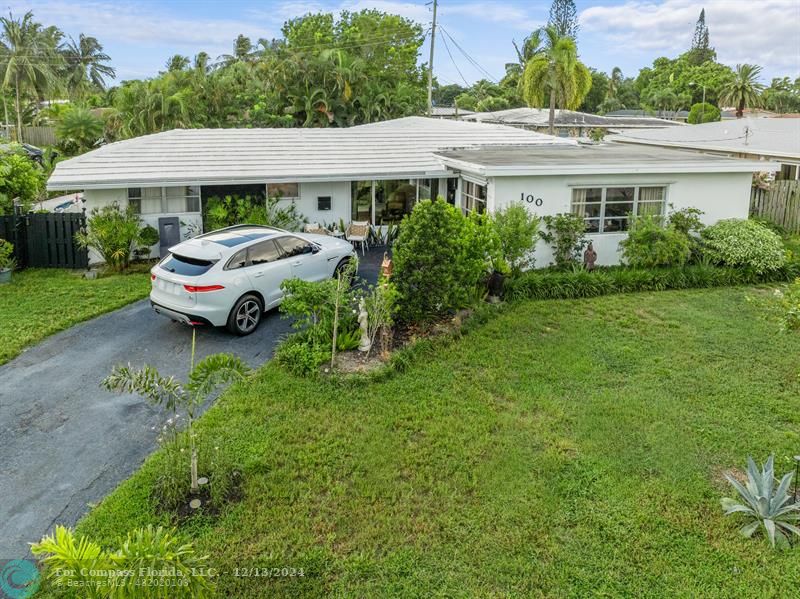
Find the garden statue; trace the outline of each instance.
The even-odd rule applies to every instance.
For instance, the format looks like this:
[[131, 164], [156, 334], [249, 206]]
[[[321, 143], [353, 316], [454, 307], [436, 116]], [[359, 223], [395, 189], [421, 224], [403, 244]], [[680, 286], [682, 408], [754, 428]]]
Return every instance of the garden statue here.
[[393, 271], [393, 262], [388, 256], [388, 252], [384, 252], [384, 256], [381, 265], [381, 270], [384, 280], [388, 280], [391, 276]]
[[363, 296], [359, 302], [358, 321], [361, 333], [361, 339], [358, 347], [358, 351], [367, 352], [371, 349], [371, 342], [368, 330], [368, 314], [365, 307], [365, 301]]
[[589, 242], [588, 246], [584, 253], [584, 266], [588, 271], [592, 271], [595, 267], [595, 263], [597, 259], [597, 252], [593, 248], [592, 242]]

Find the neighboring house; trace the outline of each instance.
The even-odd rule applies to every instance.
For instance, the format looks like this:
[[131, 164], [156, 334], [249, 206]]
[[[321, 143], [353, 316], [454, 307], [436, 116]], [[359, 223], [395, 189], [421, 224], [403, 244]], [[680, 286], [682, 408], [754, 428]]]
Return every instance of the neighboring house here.
[[[604, 129], [612, 132], [616, 132], [622, 129], [643, 129], [660, 128], [681, 126], [681, 124], [673, 121], [646, 116], [634, 117], [611, 117], [560, 109], [555, 109], [554, 134], [560, 137], [587, 137], [593, 129]], [[491, 112], [484, 112], [476, 113], [463, 117], [463, 120], [506, 125], [544, 133], [549, 132], [549, 109], [543, 108], [531, 108], [523, 107]]]
[[603, 116], [612, 117], [653, 117], [672, 121], [676, 121], [686, 123], [690, 112], [686, 110], [670, 111], [665, 110], [653, 111], [647, 111], [639, 109], [622, 109], [609, 112]]
[[464, 116], [473, 114], [475, 112], [459, 108], [456, 106], [433, 106], [431, 115], [433, 118], [444, 119], [458, 119]]
[[138, 210], [144, 221], [160, 229], [163, 242], [178, 241], [201, 232], [203, 207], [210, 197], [229, 194], [280, 195], [283, 201], [292, 201], [311, 222], [368, 221], [378, 227], [398, 222], [422, 199], [440, 196], [465, 211], [492, 211], [512, 201], [521, 201], [540, 216], [573, 210], [585, 216], [603, 264], [617, 262], [616, 244], [627, 227], [627, 213], [647, 204], [647, 213], [664, 214], [669, 203], [677, 207], [694, 206], [704, 210], [709, 224], [721, 218], [747, 218], [751, 175], [769, 164], [657, 149], [649, 150], [614, 144], [583, 147], [576, 142], [508, 126], [416, 117], [339, 129], [204, 129], [175, 130], [114, 143], [57, 165], [47, 189], [83, 190], [87, 209], [115, 202]]
[[760, 160], [770, 160], [780, 162], [781, 168], [775, 178], [786, 180], [800, 180], [800, 119], [792, 118], [742, 118], [669, 129], [646, 131], [626, 131], [609, 139], [624, 143], [686, 149], [714, 154]]

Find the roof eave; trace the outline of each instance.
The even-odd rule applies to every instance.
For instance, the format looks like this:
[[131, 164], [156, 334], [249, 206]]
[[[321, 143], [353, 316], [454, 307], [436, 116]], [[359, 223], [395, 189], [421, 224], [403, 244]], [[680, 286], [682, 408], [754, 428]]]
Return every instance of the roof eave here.
[[196, 185], [202, 186], [235, 184], [241, 185], [295, 182], [300, 183], [318, 183], [360, 180], [386, 180], [393, 179], [446, 177], [454, 174], [448, 169], [444, 168], [403, 172], [355, 173], [335, 175], [300, 176], [270, 177], [217, 177], [206, 179], [188, 179], [184, 178], [148, 180], [136, 179], [121, 179], [110, 181], [60, 181], [51, 179], [47, 184], [47, 191], [113, 189], [135, 187], [150, 187]]
[[608, 138], [611, 141], [623, 143], [667, 147], [686, 149], [697, 151], [709, 151], [729, 153], [750, 154], [758, 155], [767, 157], [784, 158], [796, 161], [800, 160], [800, 154], [793, 154], [789, 152], [774, 151], [748, 147], [734, 148], [736, 147], [700, 144], [693, 142], [680, 142], [656, 140], [633, 139], [622, 135], [615, 135]]

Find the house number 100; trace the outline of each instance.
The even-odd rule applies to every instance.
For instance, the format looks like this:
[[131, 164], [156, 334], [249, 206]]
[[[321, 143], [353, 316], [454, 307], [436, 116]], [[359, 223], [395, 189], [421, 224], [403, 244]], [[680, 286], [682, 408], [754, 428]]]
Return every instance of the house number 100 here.
[[530, 194], [526, 195], [523, 191], [521, 194], [521, 201], [525, 201], [529, 203], [533, 203], [535, 206], [540, 207], [544, 204], [542, 198], [537, 198]]

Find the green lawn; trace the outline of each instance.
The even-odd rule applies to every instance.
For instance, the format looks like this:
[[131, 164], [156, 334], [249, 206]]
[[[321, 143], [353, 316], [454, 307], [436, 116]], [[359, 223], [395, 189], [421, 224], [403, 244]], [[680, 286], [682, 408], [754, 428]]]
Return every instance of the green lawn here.
[[131, 274], [106, 276], [93, 280], [87, 280], [82, 277], [83, 272], [60, 269], [28, 269], [14, 273], [11, 283], [0, 285], [0, 364], [7, 362], [16, 356], [24, 349], [54, 333], [65, 329], [77, 323], [118, 308], [136, 300], [146, 297], [150, 288], [149, 276], [138, 266]]
[[[796, 596], [800, 579], [800, 549], [775, 553], [763, 539], [747, 540], [738, 536], [736, 519], [723, 517], [718, 500], [730, 491], [721, 473], [743, 465], [749, 453], [761, 461], [772, 451], [782, 473], [800, 448], [799, 337], [779, 334], [745, 299], [754, 290], [720, 289], [609, 296], [593, 300], [525, 302], [514, 306], [452, 344], [418, 357], [407, 371], [377, 383], [338, 385], [297, 379], [268, 364], [253, 381], [230, 389], [202, 419], [203, 433], [236, 450], [246, 475], [245, 498], [214, 521], [195, 521], [181, 527], [217, 568], [230, 572], [219, 579], [220, 597], [286, 596], [522, 596], [741, 597]], [[150, 481], [158, 473], [158, 455], [84, 519], [79, 530], [105, 542], [136, 526], [164, 520], [152, 514], [147, 499]], [[276, 579], [233, 578], [231, 570], [244, 566], [305, 568], [305, 577]]]

